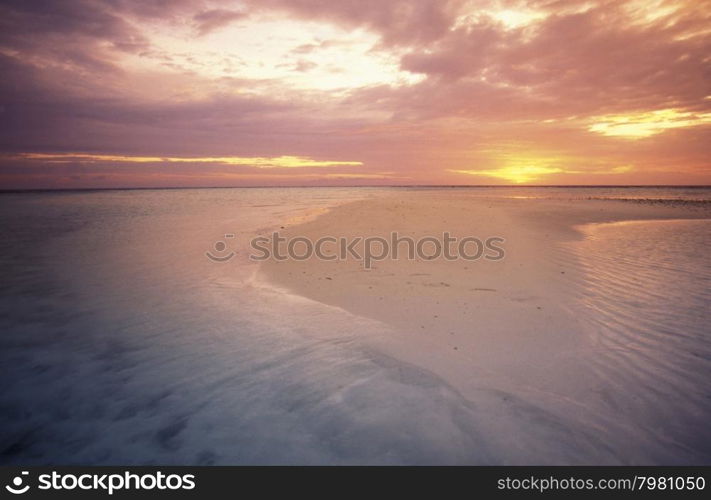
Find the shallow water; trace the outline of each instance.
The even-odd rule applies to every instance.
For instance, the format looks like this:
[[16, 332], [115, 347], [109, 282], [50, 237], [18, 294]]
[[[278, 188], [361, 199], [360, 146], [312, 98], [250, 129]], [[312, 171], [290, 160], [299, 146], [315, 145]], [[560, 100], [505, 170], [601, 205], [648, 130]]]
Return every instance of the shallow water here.
[[[525, 399], [484, 388], [476, 399], [467, 400], [433, 374], [370, 350], [363, 338], [387, 334], [387, 326], [260, 285], [253, 277], [257, 266], [246, 258], [248, 238], [300, 221], [334, 205], [359, 198], [388, 195], [388, 189], [242, 189], [125, 191], [8, 194], [0, 195], [3, 238], [0, 244], [0, 462], [15, 464], [146, 464], [501, 463], [613, 463], [626, 461], [593, 434]], [[636, 460], [651, 463], [709, 461], [708, 432], [700, 427], [709, 414], [707, 382], [709, 374], [708, 262], [703, 253], [709, 232], [696, 222], [672, 223], [663, 235], [645, 229], [632, 243], [600, 228], [575, 251], [590, 272], [578, 302], [600, 347], [596, 362], [611, 384], [600, 386], [603, 411], [618, 409], [625, 423], [638, 423]], [[676, 262], [658, 242], [671, 235], [682, 237], [687, 255]], [[668, 452], [642, 444], [656, 441], [661, 418], [671, 422]], [[224, 264], [213, 262], [204, 255], [220, 240], [236, 255]], [[601, 278], [609, 274], [621, 279], [631, 273], [642, 282], [617, 289], [619, 281]], [[621, 384], [633, 394], [629, 400], [608, 389]], [[638, 253], [644, 248], [644, 261], [623, 258]], [[607, 240], [616, 242], [601, 249], [594, 246]]]
[[595, 224], [581, 227], [586, 238], [570, 245], [583, 267], [583, 278], [574, 285], [582, 317], [590, 327], [595, 352], [591, 358], [599, 378], [607, 383], [601, 384], [598, 395], [630, 428], [633, 439], [655, 442], [660, 448], [652, 453], [664, 463], [698, 461], [708, 464], [711, 459], [711, 430], [708, 425], [711, 411], [711, 263], [706, 249], [711, 245], [711, 220], [653, 220]]
[[[103, 464], [130, 463], [193, 464], [234, 463], [238, 464], [484, 462], [485, 453], [471, 442], [476, 435], [469, 405], [430, 374], [365, 349], [355, 338], [376, 333], [384, 327], [341, 311], [260, 286], [252, 278], [257, 265], [244, 258], [246, 238], [274, 225], [297, 222], [329, 206], [370, 195], [367, 191], [329, 190], [212, 190], [35, 194], [4, 197], [2, 213], [8, 236], [2, 246], [2, 336], [0, 340], [0, 451], [3, 463]], [[212, 262], [204, 254], [226, 233], [234, 234], [235, 259], [224, 264]]]

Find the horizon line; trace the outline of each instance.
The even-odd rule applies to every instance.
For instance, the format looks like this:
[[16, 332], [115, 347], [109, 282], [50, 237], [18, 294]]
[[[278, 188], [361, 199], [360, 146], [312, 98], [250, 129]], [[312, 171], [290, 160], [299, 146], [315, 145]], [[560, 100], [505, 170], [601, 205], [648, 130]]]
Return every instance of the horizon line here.
[[562, 184], [392, 184], [376, 185], [360, 184], [358, 185], [257, 185], [249, 186], [164, 186], [156, 187], [138, 186], [132, 187], [128, 186], [120, 187], [72, 187], [40, 188], [0, 188], [0, 194], [35, 192], [61, 192], [84, 191], [115, 191], [138, 190], [178, 190], [201, 189], [280, 189], [363, 188], [446, 188], [451, 189], [474, 188], [666, 188], [711, 189], [711, 185], [707, 184], [585, 184], [572, 184], [568, 185]]

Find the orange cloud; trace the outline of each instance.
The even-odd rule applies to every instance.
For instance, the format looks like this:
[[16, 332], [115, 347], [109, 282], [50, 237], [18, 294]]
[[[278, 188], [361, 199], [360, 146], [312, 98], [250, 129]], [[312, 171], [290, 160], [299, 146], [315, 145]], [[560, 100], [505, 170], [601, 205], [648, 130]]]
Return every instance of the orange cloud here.
[[160, 157], [116, 155], [77, 153], [21, 153], [10, 157], [31, 160], [35, 160], [53, 163], [95, 163], [105, 162], [116, 163], [189, 163], [193, 164], [206, 163], [216, 165], [237, 165], [250, 166], [258, 168], [295, 168], [318, 167], [351, 166], [362, 166], [363, 162], [357, 161], [316, 160], [310, 158], [297, 156], [259, 157], [242, 157], [236, 156], [214, 157]]
[[664, 109], [651, 111], [626, 114], [601, 116], [592, 118], [588, 130], [609, 136], [636, 139], [644, 138], [661, 133], [670, 129], [683, 128], [711, 124], [711, 112], [702, 113], [686, 112], [674, 109]]

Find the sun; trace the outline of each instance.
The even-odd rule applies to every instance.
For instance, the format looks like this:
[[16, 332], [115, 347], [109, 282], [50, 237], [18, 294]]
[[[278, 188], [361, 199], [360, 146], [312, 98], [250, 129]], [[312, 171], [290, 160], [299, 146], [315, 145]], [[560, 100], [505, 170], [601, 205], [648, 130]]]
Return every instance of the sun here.
[[563, 170], [557, 167], [547, 166], [532, 164], [524, 164], [522, 165], [516, 165], [506, 166], [498, 169], [476, 170], [450, 170], [451, 172], [470, 175], [492, 177], [505, 180], [517, 184], [522, 184], [532, 182], [546, 175], [563, 172]]

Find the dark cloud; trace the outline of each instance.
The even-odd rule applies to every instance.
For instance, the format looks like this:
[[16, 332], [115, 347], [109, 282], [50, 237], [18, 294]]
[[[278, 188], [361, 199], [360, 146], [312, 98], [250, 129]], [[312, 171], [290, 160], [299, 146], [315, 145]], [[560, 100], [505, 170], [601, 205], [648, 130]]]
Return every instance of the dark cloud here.
[[214, 149], [226, 154], [233, 154], [241, 148], [258, 149], [261, 145], [253, 140], [255, 135], [274, 136], [268, 142], [295, 129], [305, 130], [316, 125], [301, 118], [300, 113], [314, 115], [314, 111], [305, 104], [275, 97], [215, 94], [198, 100], [138, 100], [101, 89], [75, 92], [76, 82], [67, 89], [66, 80], [53, 78], [41, 70], [14, 58], [0, 55], [0, 127], [0, 150], [7, 152], [30, 151], [95, 151], [108, 148], [111, 152], [136, 152], [163, 154], [194, 152], [207, 153]]
[[28, 1], [16, 0], [5, 0], [0, 3], [0, 45], [16, 49], [42, 49], [60, 52], [63, 47], [50, 43], [66, 41], [70, 37], [73, 45], [98, 41], [108, 41], [117, 49], [127, 51], [137, 51], [147, 47], [147, 41], [140, 32], [122, 17], [108, 9], [104, 2], [85, 0], [77, 0], [62, 2], [47, 0]]

